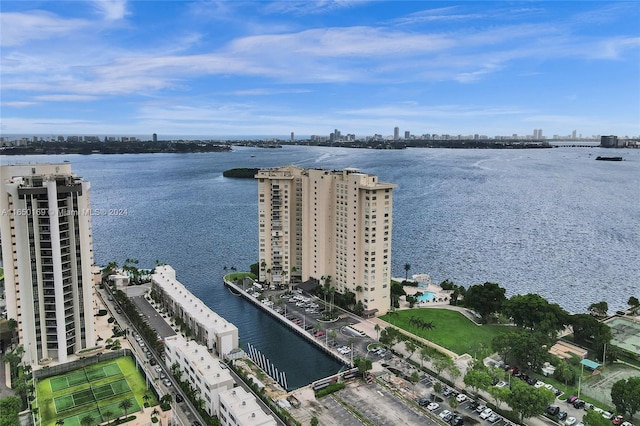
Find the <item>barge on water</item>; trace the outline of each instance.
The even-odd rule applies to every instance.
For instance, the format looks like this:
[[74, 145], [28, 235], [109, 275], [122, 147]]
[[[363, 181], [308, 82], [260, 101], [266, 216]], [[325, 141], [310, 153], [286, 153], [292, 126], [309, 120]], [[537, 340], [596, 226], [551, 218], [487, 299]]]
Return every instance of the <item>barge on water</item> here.
[[614, 157], [602, 156], [598, 156], [596, 159], [596, 160], [601, 161], [623, 161], [623, 157]]

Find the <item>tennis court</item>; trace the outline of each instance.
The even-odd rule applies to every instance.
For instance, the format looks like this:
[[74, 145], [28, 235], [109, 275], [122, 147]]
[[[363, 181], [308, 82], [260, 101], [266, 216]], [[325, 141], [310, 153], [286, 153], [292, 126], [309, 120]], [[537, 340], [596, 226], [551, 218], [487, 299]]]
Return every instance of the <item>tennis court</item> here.
[[109, 383], [104, 384], [96, 387], [92, 387], [93, 394], [96, 401], [104, 399], [120, 394], [131, 391], [131, 389], [125, 378], [117, 381]]
[[94, 402], [95, 400], [91, 389], [83, 389], [69, 394], [58, 397], [56, 397], [53, 399], [57, 414], [58, 413], [65, 411], [88, 404]]
[[120, 367], [116, 363], [112, 363], [107, 365], [95, 368], [89, 369], [85, 369], [85, 372], [88, 379], [91, 382], [116, 375], [122, 374]]
[[633, 353], [640, 355], [640, 323], [634, 321], [630, 319], [622, 317], [615, 317], [605, 323], [611, 328], [612, 334], [612, 344]]
[[87, 382], [87, 378], [83, 370], [79, 370], [64, 375], [53, 378], [50, 382], [51, 386], [51, 390], [55, 392]]
[[52, 392], [56, 392], [88, 382], [92, 382], [116, 375], [121, 375], [122, 371], [117, 363], [110, 363], [106, 365], [88, 369], [87, 368], [79, 370], [60, 376], [51, 379], [50, 383]]
[[[135, 360], [130, 357], [121, 357], [116, 359], [95, 364], [56, 376], [42, 379], [37, 386], [38, 391], [37, 405], [41, 414], [40, 426], [54, 426], [57, 421], [64, 420], [64, 426], [81, 426], [83, 417], [91, 416], [93, 425], [100, 424], [125, 415], [124, 411], [119, 406], [124, 399], [131, 402], [131, 407], [126, 412], [127, 416], [141, 411], [142, 398], [147, 392], [147, 386], [143, 376], [138, 371]], [[157, 404], [157, 399], [152, 396], [150, 404]]]
[[637, 377], [640, 372], [635, 368], [624, 364], [616, 363], [598, 371], [598, 372], [582, 382], [582, 392], [590, 397], [603, 402], [611, 407], [614, 405], [611, 398], [611, 389], [614, 383], [622, 379], [627, 379], [631, 377]]
[[97, 424], [102, 423], [103, 420], [98, 409], [92, 409], [94, 410], [84, 412], [73, 416], [64, 418], [64, 426], [81, 426], [82, 424], [81, 422], [84, 417], [90, 416], [93, 420], [92, 424]]

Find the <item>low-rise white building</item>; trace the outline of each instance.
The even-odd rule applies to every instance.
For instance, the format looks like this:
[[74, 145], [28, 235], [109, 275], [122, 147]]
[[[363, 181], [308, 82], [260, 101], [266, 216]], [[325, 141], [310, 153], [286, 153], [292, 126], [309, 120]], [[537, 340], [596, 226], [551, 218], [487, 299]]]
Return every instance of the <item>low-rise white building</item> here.
[[238, 347], [238, 328], [213, 311], [194, 295], [181, 283], [176, 278], [175, 270], [171, 266], [163, 265], [155, 268], [155, 272], [152, 276], [152, 288], [159, 296], [158, 301], [169, 311], [170, 315], [180, 318], [189, 328], [197, 341], [216, 351], [219, 356], [223, 357]]
[[230, 390], [219, 393], [220, 405], [220, 409], [219, 420], [223, 426], [273, 426], [278, 425], [272, 416], [265, 413], [258, 404], [253, 394], [249, 393], [239, 386]]
[[182, 373], [181, 380], [189, 383], [199, 391], [200, 398], [204, 401], [204, 409], [212, 416], [217, 416], [219, 412], [219, 394], [223, 392], [234, 388], [235, 382], [228, 369], [221, 365], [221, 361], [210, 354], [206, 347], [194, 341], [187, 341], [181, 336], [177, 335], [165, 338], [165, 363], [169, 369], [175, 364]]

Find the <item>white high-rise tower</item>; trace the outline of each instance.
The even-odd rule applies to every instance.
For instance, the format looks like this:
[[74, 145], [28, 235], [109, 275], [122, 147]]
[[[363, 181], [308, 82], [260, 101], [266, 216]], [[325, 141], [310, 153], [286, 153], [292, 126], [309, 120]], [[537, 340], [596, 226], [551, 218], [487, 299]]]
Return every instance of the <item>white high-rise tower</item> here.
[[24, 360], [31, 365], [47, 359], [65, 363], [69, 356], [96, 345], [94, 325], [93, 290], [91, 267], [93, 263], [92, 238], [90, 220], [89, 183], [72, 174], [70, 164], [16, 165], [0, 166], [0, 232], [2, 243], [8, 318], [17, 320], [19, 340], [25, 351]]
[[369, 313], [385, 314], [390, 306], [391, 255], [393, 191], [396, 185], [377, 181], [377, 176], [367, 174], [354, 169], [336, 170], [303, 169], [291, 166], [274, 169], [263, 169], [258, 172], [259, 246], [260, 280], [267, 281], [277, 284], [287, 284], [293, 278], [303, 281], [313, 278], [331, 277], [330, 285], [340, 293], [353, 292]]

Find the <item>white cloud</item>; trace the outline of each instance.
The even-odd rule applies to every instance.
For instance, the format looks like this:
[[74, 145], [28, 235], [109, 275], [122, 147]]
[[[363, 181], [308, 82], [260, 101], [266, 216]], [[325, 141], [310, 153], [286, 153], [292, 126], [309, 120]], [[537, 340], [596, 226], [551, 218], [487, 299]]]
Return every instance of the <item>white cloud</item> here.
[[310, 15], [327, 13], [342, 9], [361, 6], [367, 2], [363, 0], [327, 0], [301, 1], [289, 0], [287, 1], [278, 1], [268, 3], [264, 9], [266, 13], [275, 14]]
[[17, 46], [26, 44], [30, 41], [35, 40], [46, 40], [64, 35], [81, 33], [85, 28], [89, 26], [89, 21], [82, 19], [66, 19], [45, 11], [34, 11], [29, 13], [15, 12], [5, 12], [0, 14], [0, 27], [2, 27], [2, 37], [0, 37], [0, 45], [5, 46]]
[[9, 101], [5, 102], [2, 102], [1, 105], [4, 106], [9, 107], [20, 108], [32, 106], [38, 104], [37, 102], [27, 101]]
[[71, 102], [92, 101], [99, 99], [99, 97], [93, 96], [82, 95], [68, 94], [54, 94], [50, 95], [45, 95], [35, 96], [34, 99], [41, 101]]
[[128, 15], [127, 4], [126, 0], [94, 0], [93, 4], [96, 10], [105, 20], [110, 21], [117, 21], [122, 19]]

